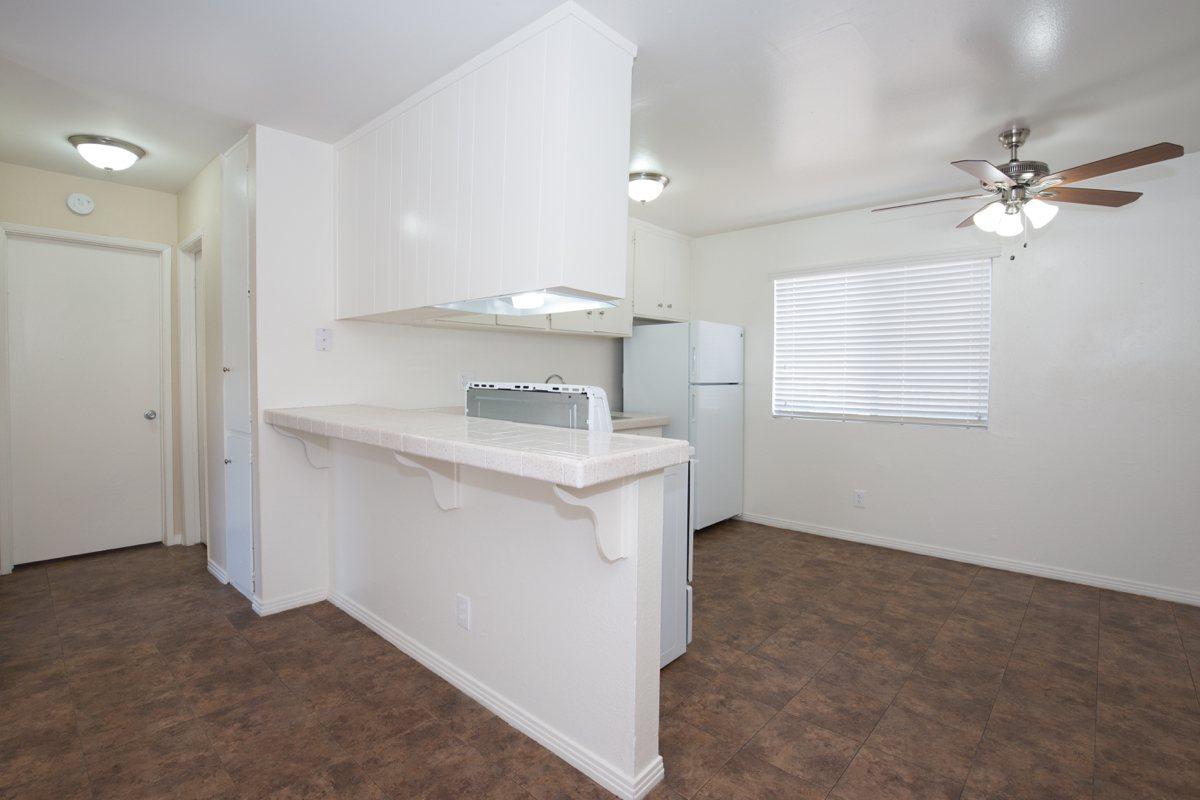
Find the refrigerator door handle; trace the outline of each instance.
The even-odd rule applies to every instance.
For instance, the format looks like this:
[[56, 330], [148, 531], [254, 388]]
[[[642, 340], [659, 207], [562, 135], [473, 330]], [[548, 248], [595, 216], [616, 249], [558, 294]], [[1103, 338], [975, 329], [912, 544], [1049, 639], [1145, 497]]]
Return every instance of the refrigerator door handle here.
[[691, 360], [690, 373], [692, 382], [696, 380], [697, 347], [694, 344], [691, 349]]
[[696, 422], [695, 402], [696, 398], [696, 392], [694, 388], [689, 391], [689, 422]]

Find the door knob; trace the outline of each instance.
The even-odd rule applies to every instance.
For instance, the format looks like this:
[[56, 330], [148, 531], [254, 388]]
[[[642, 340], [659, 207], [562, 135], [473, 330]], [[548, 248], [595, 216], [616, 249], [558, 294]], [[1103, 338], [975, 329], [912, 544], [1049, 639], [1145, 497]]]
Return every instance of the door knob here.
[[152, 420], [156, 419], [157, 415], [156, 410], [148, 410], [143, 413], [144, 418], [148, 420]]

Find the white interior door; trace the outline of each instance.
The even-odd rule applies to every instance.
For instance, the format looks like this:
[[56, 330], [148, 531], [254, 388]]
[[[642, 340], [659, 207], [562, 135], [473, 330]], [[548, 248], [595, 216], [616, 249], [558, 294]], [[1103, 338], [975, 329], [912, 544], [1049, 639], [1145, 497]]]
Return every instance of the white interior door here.
[[253, 594], [252, 473], [251, 464], [250, 334], [248, 152], [248, 143], [244, 140], [226, 155], [223, 169], [222, 306], [223, 407], [225, 454], [225, 489], [226, 573], [231, 583], [246, 596]]
[[162, 262], [160, 253], [9, 234], [9, 322], [13, 522], [13, 563], [18, 564], [164, 540], [165, 520], [161, 328]]
[[743, 387], [739, 384], [727, 385], [701, 385], [691, 387], [690, 431], [689, 440], [695, 449], [694, 502], [694, 527], [699, 529], [742, 513], [743, 483], [742, 467], [743, 461]]

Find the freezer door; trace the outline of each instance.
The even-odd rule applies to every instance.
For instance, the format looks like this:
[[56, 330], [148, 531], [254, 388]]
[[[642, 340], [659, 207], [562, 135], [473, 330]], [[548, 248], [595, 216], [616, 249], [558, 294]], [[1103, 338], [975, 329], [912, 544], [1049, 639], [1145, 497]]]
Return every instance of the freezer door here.
[[690, 325], [689, 381], [696, 384], [725, 383], [741, 383], [743, 379], [743, 330], [740, 326], [694, 320]]
[[686, 439], [688, 434], [687, 422], [689, 350], [689, 327], [687, 323], [635, 326], [633, 336], [624, 341], [623, 408], [627, 411], [667, 415], [670, 420], [662, 434], [669, 438]]
[[694, 528], [699, 529], [742, 513], [743, 494], [743, 387], [739, 384], [729, 385], [694, 385], [690, 390], [689, 442], [695, 447], [694, 508]]

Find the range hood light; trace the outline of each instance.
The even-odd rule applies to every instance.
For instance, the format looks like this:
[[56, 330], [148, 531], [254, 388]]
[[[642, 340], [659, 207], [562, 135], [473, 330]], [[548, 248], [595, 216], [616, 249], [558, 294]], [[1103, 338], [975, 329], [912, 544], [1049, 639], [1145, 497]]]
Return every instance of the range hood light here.
[[542, 292], [527, 292], [511, 296], [511, 301], [514, 308], [523, 310], [540, 309], [545, 305], [546, 299], [546, 295]]
[[572, 294], [559, 289], [544, 289], [546, 290], [524, 292], [487, 298], [438, 304], [437, 308], [466, 313], [512, 316], [525, 316], [611, 308], [616, 306], [617, 301]]

